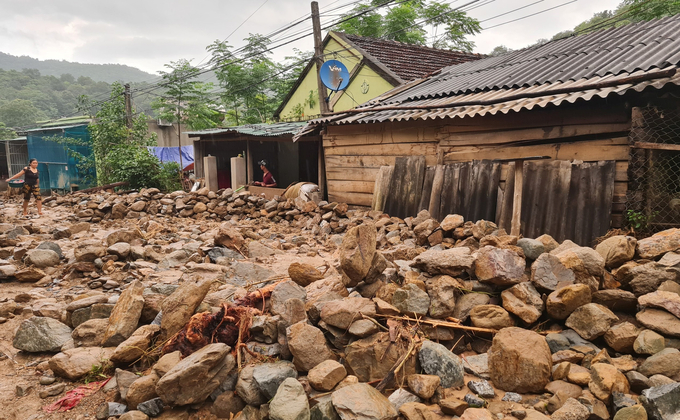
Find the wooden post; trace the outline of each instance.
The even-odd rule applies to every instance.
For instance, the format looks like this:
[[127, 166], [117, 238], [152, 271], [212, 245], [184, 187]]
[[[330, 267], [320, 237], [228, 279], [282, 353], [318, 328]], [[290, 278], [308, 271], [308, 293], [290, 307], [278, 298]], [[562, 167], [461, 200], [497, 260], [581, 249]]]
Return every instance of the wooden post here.
[[319, 191], [322, 197], [326, 197], [326, 182], [325, 159], [323, 145], [323, 141], [321, 136], [319, 136], [318, 145], [318, 181]]
[[254, 169], [253, 164], [254, 166], [254, 161], [251, 152], [250, 140], [246, 140], [247, 146], [246, 154], [247, 174], [247, 183], [249, 184], [254, 181]]
[[128, 129], [132, 129], [132, 108], [131, 93], [130, 84], [125, 83], [124, 88], [124, 97], [125, 103], [126, 121], [126, 125]]
[[314, 1], [311, 3], [313, 30], [313, 34], [315, 49], [315, 56], [317, 79], [320, 113], [321, 115], [325, 115], [330, 112], [328, 103], [326, 102], [327, 94], [326, 88], [321, 80], [320, 74], [320, 70], [323, 63], [323, 49], [319, 13], [318, 2]]
[[520, 236], [521, 220], [522, 194], [523, 184], [523, 168], [524, 160], [519, 159], [515, 161], [514, 175], [515, 177], [512, 218], [511, 227], [511, 235], [516, 236]]

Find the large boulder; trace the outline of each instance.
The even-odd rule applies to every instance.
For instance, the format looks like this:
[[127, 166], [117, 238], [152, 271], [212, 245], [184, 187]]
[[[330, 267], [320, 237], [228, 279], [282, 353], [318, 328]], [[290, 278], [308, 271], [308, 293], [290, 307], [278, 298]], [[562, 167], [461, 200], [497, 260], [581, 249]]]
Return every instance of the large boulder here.
[[677, 418], [677, 413], [680, 412], [680, 383], [676, 382], [669, 384], [650, 388], [643, 391], [640, 398], [649, 416], [653, 420], [673, 420]]
[[[394, 343], [390, 340], [389, 333], [385, 332], [381, 332], [371, 336], [361, 339], [355, 341], [345, 347], [345, 354], [346, 366], [349, 372], [355, 376], [362, 382], [368, 382], [378, 380], [382, 380], [387, 375], [398, 360], [408, 352], [408, 344], [401, 340]], [[412, 354], [405, 362], [403, 367], [400, 371], [398, 377], [410, 374], [415, 372], [415, 358]]]
[[111, 313], [109, 320], [108, 327], [102, 341], [102, 345], [106, 347], [113, 346], [117, 346], [130, 337], [137, 328], [142, 311], [144, 307], [144, 300], [143, 296], [144, 288], [143, 284], [138, 280], [134, 280], [121, 294]]
[[203, 402], [226, 378], [235, 365], [235, 359], [229, 354], [230, 347], [222, 343], [214, 343], [206, 346], [182, 360], [165, 374], [156, 385], [156, 392], [165, 404], [172, 406], [179, 405], [185, 405]]
[[431, 302], [428, 294], [413, 283], [409, 283], [398, 289], [394, 293], [392, 300], [392, 305], [398, 309], [403, 314], [411, 316], [426, 316], [430, 307]]
[[113, 349], [109, 348], [93, 347], [77, 347], [57, 354], [49, 360], [49, 366], [55, 375], [72, 381], [76, 381], [81, 379], [90, 373], [97, 367], [104, 369]]
[[341, 300], [334, 300], [326, 303], [323, 307], [320, 315], [322, 320], [328, 324], [335, 327], [345, 329], [349, 328], [353, 322], [366, 316], [374, 318], [376, 314], [375, 303], [369, 299], [356, 297], [349, 297]]
[[677, 293], [665, 291], [658, 291], [638, 297], [638, 304], [645, 309], [647, 307], [665, 310], [680, 318], [680, 297]]
[[573, 271], [565, 266], [556, 255], [545, 253], [539, 256], [534, 262], [531, 267], [531, 282], [538, 290], [551, 292], [556, 290], [559, 285], [566, 285], [575, 283], [575, 275]]
[[497, 329], [497, 330], [516, 325], [510, 314], [502, 307], [497, 305], [480, 305], [474, 307], [470, 312], [470, 319], [473, 326], [481, 328]]
[[344, 235], [340, 250], [340, 265], [344, 273], [352, 282], [347, 286], [354, 286], [363, 280], [369, 272], [374, 255], [376, 252], [376, 227], [372, 224], [362, 224], [351, 229]]
[[657, 291], [660, 285], [667, 281], [675, 281], [677, 277], [676, 269], [667, 267], [657, 263], [650, 263], [638, 265], [632, 262], [621, 267], [615, 271], [616, 278], [622, 285], [622, 287], [630, 289], [637, 297]]
[[525, 323], [530, 324], [536, 321], [542, 315], [544, 304], [540, 294], [530, 282], [523, 282], [501, 292], [501, 295], [504, 308], [508, 311], [519, 317]]
[[551, 377], [552, 359], [550, 349], [544, 337], [532, 331], [514, 327], [503, 329], [494, 336], [492, 345], [488, 352], [489, 368], [492, 380], [495, 386], [506, 391], [522, 393], [541, 393], [549, 382]]
[[637, 240], [633, 237], [621, 235], [615, 235], [599, 243], [595, 249], [605, 260], [605, 266], [608, 268], [615, 268], [634, 258], [637, 245]]
[[430, 299], [429, 315], [433, 318], [441, 319], [453, 316], [457, 298], [460, 294], [460, 290], [463, 286], [459, 281], [449, 276], [440, 276], [435, 278], [429, 279], [426, 283], [426, 289]]
[[600, 279], [604, 274], [605, 264], [605, 260], [598, 252], [591, 248], [587, 247], [573, 247], [561, 252], [557, 256], [565, 267], [571, 269], [575, 274], [575, 282], [588, 285], [593, 293], [597, 291], [599, 287]]
[[619, 319], [612, 311], [601, 305], [593, 303], [589, 303], [578, 308], [567, 318], [565, 325], [572, 329], [584, 339], [590, 341], [605, 334], [615, 322]]
[[257, 384], [261, 392], [269, 399], [273, 398], [276, 395], [280, 385], [288, 378], [292, 378], [297, 379], [297, 372], [293, 364], [287, 361], [281, 361], [274, 363], [265, 363], [256, 365], [253, 370], [253, 378]]
[[161, 305], [161, 309], [163, 314], [161, 322], [161, 334], [158, 340], [163, 341], [171, 337], [186, 325], [194, 313], [209, 291], [212, 283], [211, 279], [202, 279], [204, 280], [186, 281], [179, 286], [171, 295], [164, 299]]
[[74, 250], [74, 254], [77, 262], [93, 262], [95, 259], [100, 258], [106, 255], [106, 249], [99, 240], [86, 240], [77, 244], [76, 248]]
[[445, 250], [429, 249], [417, 256], [411, 266], [423, 270], [432, 275], [443, 274], [455, 277], [471, 269], [475, 260], [469, 248], [465, 247], [458, 247]]
[[590, 288], [586, 285], [582, 284], [573, 284], [561, 288], [551, 293], [546, 301], [546, 309], [551, 318], [560, 320], [568, 318], [576, 309], [586, 304], [591, 303], [592, 296]]
[[503, 286], [513, 285], [521, 282], [524, 275], [524, 271], [526, 266], [526, 261], [514, 251], [490, 246], [485, 246], [478, 251], [475, 263], [475, 274], [478, 279], [483, 282], [487, 282]]
[[676, 337], [680, 337], [680, 319], [672, 314], [663, 310], [653, 309], [644, 309], [636, 314], [636, 319], [644, 326], [661, 334]]
[[245, 239], [241, 234], [238, 229], [231, 224], [227, 222], [222, 224], [219, 228], [217, 233], [214, 238], [214, 244], [217, 246], [223, 246], [234, 250], [241, 251], [245, 250]]
[[456, 355], [440, 344], [428, 340], [423, 342], [418, 355], [421, 366], [424, 372], [430, 375], [435, 375], [441, 378], [441, 386], [445, 388], [456, 387], [461, 387], [464, 383], [464, 369], [462, 360]]
[[286, 332], [289, 349], [294, 358], [293, 361], [298, 370], [305, 372], [310, 370], [322, 362], [331, 359], [337, 359], [328, 346], [322, 331], [303, 320], [289, 327]]
[[54, 319], [45, 317], [32, 317], [22, 322], [14, 336], [13, 345], [17, 349], [29, 352], [59, 352], [62, 346], [70, 340], [72, 332], [71, 328], [64, 324]]
[[44, 268], [51, 267], [55, 266], [59, 264], [60, 258], [58, 254], [54, 251], [49, 249], [33, 249], [28, 251], [25, 258], [25, 262], [38, 268]]
[[641, 258], [649, 259], [653, 259], [666, 253], [680, 249], [680, 229], [674, 228], [657, 233], [650, 237], [638, 241], [637, 246], [638, 252]]
[[308, 399], [303, 386], [294, 378], [286, 378], [280, 385], [274, 397], [269, 404], [269, 418], [272, 420], [310, 420], [310, 411]]
[[622, 373], [613, 365], [606, 363], [596, 363], [591, 366], [591, 378], [587, 388], [599, 399], [608, 404], [613, 392], [619, 392], [625, 394], [631, 391], [626, 376]]
[[359, 383], [344, 387], [334, 392], [331, 397], [333, 405], [342, 420], [389, 420], [396, 419], [399, 414], [390, 401], [378, 391], [369, 385], [364, 383]]

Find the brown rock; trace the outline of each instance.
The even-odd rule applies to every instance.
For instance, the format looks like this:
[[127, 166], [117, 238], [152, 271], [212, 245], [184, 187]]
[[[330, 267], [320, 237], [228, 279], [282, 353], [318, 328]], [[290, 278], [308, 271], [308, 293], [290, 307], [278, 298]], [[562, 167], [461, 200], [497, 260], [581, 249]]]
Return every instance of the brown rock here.
[[236, 227], [227, 222], [222, 224], [219, 228], [214, 240], [215, 246], [223, 246], [237, 251], [241, 251], [245, 249], [245, 240], [241, 234]]
[[102, 257], [106, 255], [106, 249], [99, 240], [86, 240], [79, 243], [74, 250], [76, 261], [81, 262], [92, 262], [96, 259]]
[[214, 343], [206, 346], [187, 357], [176, 365], [160, 379], [156, 385], [156, 392], [165, 404], [172, 406], [199, 403], [205, 400], [224, 380], [235, 365], [234, 357], [229, 355], [230, 347], [222, 343]]
[[354, 286], [363, 280], [369, 272], [374, 255], [376, 251], [376, 230], [374, 225], [369, 223], [360, 225], [353, 228], [348, 231], [343, 238], [340, 248], [340, 264], [344, 273], [353, 283], [347, 286]]
[[471, 310], [475, 307], [481, 305], [486, 305], [490, 303], [490, 299], [489, 295], [485, 294], [477, 293], [470, 293], [462, 295], [457, 301], [454, 311], [453, 317], [463, 322], [468, 319]]
[[531, 266], [531, 283], [538, 289], [544, 291], [555, 291], [559, 285], [567, 285], [575, 283], [575, 276], [574, 272], [565, 266], [558, 257], [548, 253], [542, 253]]
[[499, 329], [507, 327], [511, 327], [515, 325], [514, 321], [506, 310], [499, 306], [495, 305], [481, 305], [473, 308], [470, 313], [470, 318], [473, 326], [482, 328]]
[[49, 367], [57, 376], [76, 381], [84, 377], [91, 372], [94, 366], [105, 366], [110, 357], [113, 349], [109, 348], [91, 347], [82, 347], [63, 351], [53, 356], [49, 361]]
[[429, 314], [432, 318], [441, 319], [453, 316], [457, 297], [461, 294], [460, 290], [463, 286], [459, 281], [449, 276], [441, 276], [426, 280], [426, 286], [427, 292], [430, 298], [430, 302]]
[[494, 420], [494, 418], [489, 410], [482, 408], [469, 408], [465, 410], [462, 416], [460, 416], [460, 420]]
[[[408, 348], [408, 344], [403, 340], [392, 343], [387, 332], [382, 332], [366, 338], [354, 341], [345, 348], [345, 357], [347, 364], [347, 368], [349, 372], [359, 378], [360, 382], [368, 382], [378, 380], [382, 380], [403, 354], [407, 353]], [[415, 372], [416, 356], [412, 354], [406, 361], [403, 368], [399, 372], [398, 378]]]
[[494, 385], [503, 390], [522, 393], [527, 392], [541, 393], [545, 386], [550, 380], [552, 363], [550, 350], [544, 337], [534, 332], [514, 327], [503, 329], [494, 336], [493, 343], [488, 352], [489, 368]]
[[446, 414], [458, 416], [462, 416], [469, 406], [466, 402], [456, 398], [450, 397], [439, 401], [440, 409]]
[[292, 281], [303, 287], [305, 287], [314, 282], [323, 278], [323, 274], [314, 267], [308, 264], [294, 262], [290, 265], [288, 269], [288, 273]]
[[604, 258], [606, 267], [611, 269], [619, 266], [628, 261], [632, 260], [635, 254], [637, 245], [637, 241], [634, 237], [619, 235], [610, 237], [598, 244], [595, 250]]
[[503, 302], [503, 307], [508, 311], [519, 317], [523, 321], [528, 324], [535, 322], [542, 314], [544, 305], [541, 296], [530, 282], [523, 282], [503, 291], [501, 295]]
[[664, 335], [668, 335], [676, 337], [680, 337], [680, 320], [672, 314], [662, 310], [652, 309], [644, 309], [636, 314], [636, 319], [646, 327]]
[[136, 408], [138, 404], [152, 399], [158, 397], [155, 386], [160, 378], [154, 373], [141, 377], [131, 384], [126, 395], [127, 406]]
[[602, 305], [613, 311], [628, 312], [632, 312], [636, 310], [637, 306], [637, 299], [633, 293], [618, 289], [613, 289], [611, 290], [600, 290], [592, 294], [592, 302]]
[[633, 350], [633, 345], [639, 333], [638, 327], [629, 322], [623, 322], [612, 327], [605, 333], [604, 338], [608, 345], [617, 352], [622, 353], [631, 353]]
[[565, 325], [577, 332], [580, 336], [586, 340], [592, 340], [605, 334], [608, 329], [618, 320], [617, 316], [607, 308], [601, 305], [591, 303], [580, 307], [573, 312], [566, 321]]
[[478, 279], [483, 282], [489, 282], [494, 284], [506, 286], [516, 284], [521, 282], [526, 264], [525, 260], [514, 251], [487, 246], [482, 248], [478, 251], [477, 258], [475, 262], [475, 274]]
[[455, 277], [471, 269], [475, 261], [474, 257], [472, 256], [469, 248], [453, 248], [442, 251], [434, 249], [430, 249], [418, 255], [410, 266], [423, 270], [432, 275], [443, 274]]
[[199, 280], [195, 281], [187, 281], [183, 283], [169, 296], [163, 300], [161, 307], [163, 314], [161, 325], [161, 332], [159, 340], [163, 341], [171, 337], [186, 325], [198, 306], [203, 300], [210, 289], [212, 282], [211, 280]]
[[604, 274], [605, 262], [601, 255], [591, 248], [587, 247], [573, 247], [559, 253], [557, 256], [565, 267], [571, 269], [575, 275], [575, 282], [588, 285], [593, 293], [597, 291], [599, 287], [599, 280]]
[[374, 388], [367, 384], [363, 383], [347, 386], [335, 391], [332, 395], [332, 403], [341, 419], [350, 420], [350, 419], [379, 420], [389, 420], [396, 419], [398, 415], [397, 411], [387, 398]]
[[567, 378], [569, 382], [573, 383], [582, 387], [587, 386], [590, 381], [590, 371], [587, 369], [579, 365], [572, 364]]
[[626, 376], [612, 365], [603, 363], [598, 363], [591, 366], [591, 380], [588, 385], [589, 389], [597, 398], [606, 403], [608, 403], [613, 391], [614, 392], [620, 392], [626, 394], [630, 392], [630, 388]]
[[545, 390], [555, 395], [559, 393], [564, 395], [568, 398], [577, 398], [581, 395], [582, 391], [581, 387], [577, 385], [560, 380], [556, 380], [549, 383], [545, 386]]
[[657, 291], [639, 297], [638, 302], [641, 307], [648, 307], [660, 309], [664, 309], [674, 315], [680, 318], [680, 295], [672, 292], [662, 291]]
[[311, 369], [308, 373], [308, 379], [311, 386], [320, 391], [330, 391], [341, 381], [348, 375], [344, 366], [335, 360], [325, 360]]
[[640, 240], [637, 245], [638, 252], [641, 258], [649, 259], [653, 259], [668, 252], [675, 251], [680, 249], [680, 229], [674, 228], [657, 233], [650, 237]]
[[294, 357], [293, 362], [298, 370], [306, 372], [310, 370], [325, 360], [335, 360], [336, 358], [329, 348], [322, 331], [303, 320], [289, 327], [286, 332], [288, 344], [291, 353]]
[[439, 411], [437, 406], [433, 407], [417, 402], [409, 402], [401, 405], [399, 409], [399, 413], [407, 420], [433, 420], [437, 418], [434, 410]]
[[139, 280], [134, 280], [121, 294], [111, 313], [109, 319], [108, 327], [102, 341], [102, 346], [117, 346], [131, 336], [137, 328], [144, 304], [144, 300], [143, 295], [144, 287]]
[[111, 362], [118, 364], [127, 364], [132, 363], [141, 358], [149, 348], [154, 337], [160, 330], [160, 326], [151, 324], [152, 325], [143, 325], [138, 329], [126, 340], [117, 346], [111, 357]]
[[445, 231], [449, 232], [463, 225], [464, 224], [464, 220], [463, 216], [455, 214], [448, 214], [441, 223], [441, 228]]
[[440, 377], [435, 375], [428, 375], [414, 374], [407, 377], [407, 382], [409, 387], [413, 392], [414, 394], [423, 399], [428, 399], [432, 397], [439, 386], [441, 381]]
[[22, 282], [35, 282], [45, 277], [46, 273], [40, 269], [35, 267], [28, 267], [17, 271], [13, 274], [17, 281]]
[[572, 284], [561, 288], [551, 293], [546, 302], [546, 309], [550, 317], [556, 319], [565, 319], [578, 308], [591, 302], [592, 295], [589, 287], [582, 284]]
[[341, 300], [336, 300], [326, 303], [321, 311], [321, 319], [328, 324], [339, 328], [346, 329], [355, 321], [364, 317], [362, 316], [375, 317], [376, 313], [375, 305], [370, 299], [349, 297]]
[[91, 319], [84, 322], [79, 325], [73, 330], [72, 335], [73, 340], [76, 347], [96, 347], [101, 345], [105, 333], [108, 327], [108, 319]]

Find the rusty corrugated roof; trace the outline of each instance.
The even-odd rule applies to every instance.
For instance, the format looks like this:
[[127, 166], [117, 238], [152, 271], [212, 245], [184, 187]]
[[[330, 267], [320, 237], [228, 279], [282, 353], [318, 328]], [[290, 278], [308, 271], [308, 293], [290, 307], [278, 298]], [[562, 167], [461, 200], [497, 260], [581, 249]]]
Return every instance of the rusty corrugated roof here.
[[442, 68], [483, 58], [484, 55], [432, 48], [418, 45], [407, 44], [395, 41], [365, 37], [340, 33], [340, 34], [384, 65], [405, 82], [424, 77]]
[[503, 113], [583, 101], [652, 88], [660, 89], [669, 84], [680, 85], [680, 73], [676, 74], [680, 59], [680, 14], [662, 19], [625, 26], [578, 37], [573, 37], [497, 57], [492, 57], [449, 67], [428, 78], [415, 80], [392, 90], [354, 110], [310, 121], [294, 138], [313, 131], [321, 124], [349, 124], [461, 117]]

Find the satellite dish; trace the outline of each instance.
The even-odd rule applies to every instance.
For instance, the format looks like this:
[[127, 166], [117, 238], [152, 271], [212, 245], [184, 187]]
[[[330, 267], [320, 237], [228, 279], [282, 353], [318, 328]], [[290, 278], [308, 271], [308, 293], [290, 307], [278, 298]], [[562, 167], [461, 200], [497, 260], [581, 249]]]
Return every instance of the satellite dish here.
[[338, 91], [346, 89], [349, 83], [350, 76], [346, 66], [337, 60], [330, 60], [323, 63], [320, 69], [320, 77], [324, 85], [329, 89], [333, 91]]

